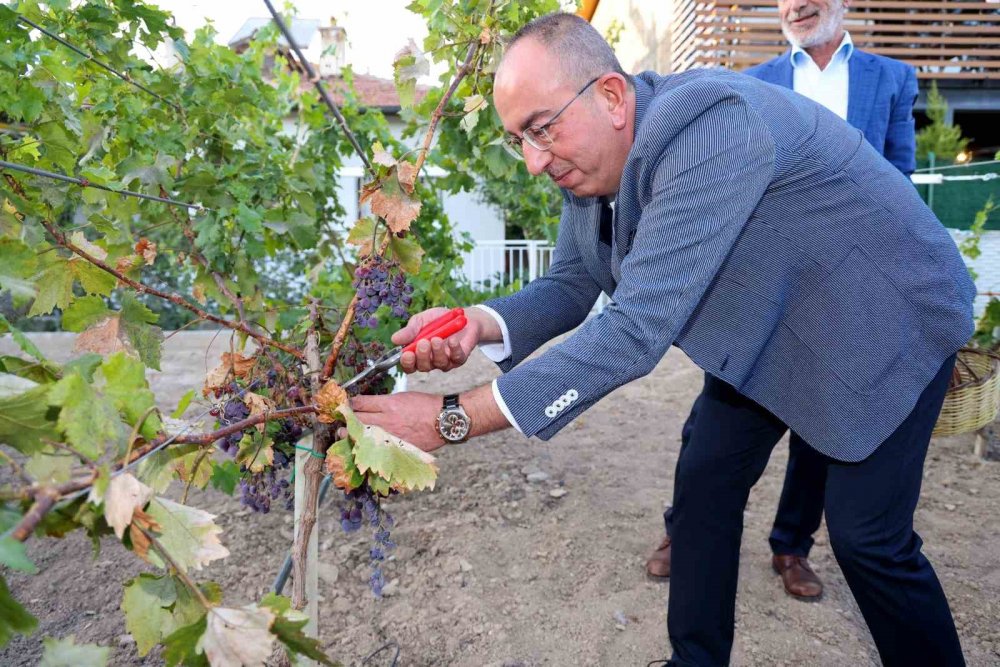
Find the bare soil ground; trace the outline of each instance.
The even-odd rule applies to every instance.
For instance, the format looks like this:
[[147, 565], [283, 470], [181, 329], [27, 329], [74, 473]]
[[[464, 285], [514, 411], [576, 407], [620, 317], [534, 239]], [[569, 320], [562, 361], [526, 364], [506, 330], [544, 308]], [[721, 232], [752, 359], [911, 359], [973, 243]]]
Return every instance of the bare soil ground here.
[[[613, 393], [548, 442], [529, 441], [511, 431], [441, 451], [439, 483], [434, 491], [396, 498], [386, 504], [398, 521], [392, 536], [399, 546], [385, 569], [391, 596], [375, 601], [367, 587], [369, 534], [342, 535], [335, 506], [330, 506], [321, 522], [321, 637], [330, 655], [352, 666], [390, 640], [400, 646], [399, 665], [484, 665], [510, 667], [542, 665], [641, 665], [670, 653], [666, 628], [667, 583], [646, 578], [643, 562], [663, 532], [661, 512], [670, 498], [681, 425], [701, 384], [701, 372], [678, 350], [672, 350], [651, 375]], [[871, 639], [821, 530], [811, 559], [827, 587], [822, 601], [808, 604], [786, 596], [770, 568], [767, 537], [783, 478], [788, 446], [779, 445], [746, 510], [733, 665], [878, 665]], [[1000, 665], [1000, 464], [976, 459], [971, 435], [932, 442], [916, 524], [952, 605], [969, 665]], [[29, 552], [42, 571], [37, 577], [5, 572], [16, 596], [41, 620], [34, 636], [16, 639], [0, 652], [0, 665], [36, 665], [43, 637], [76, 634], [77, 640], [112, 645], [114, 665], [159, 665], [158, 653], [139, 658], [119, 612], [121, 583], [150, 568], [109, 539], [96, 556], [82, 535], [59, 540], [33, 540]], [[221, 582], [229, 605], [255, 601], [268, 589], [291, 541], [291, 515], [279, 509], [264, 517], [247, 513], [236, 500], [206, 491], [193, 498], [196, 504], [218, 514], [231, 555], [198, 575]], [[211, 334], [196, 332], [169, 339], [163, 365], [170, 373], [150, 375], [168, 410], [185, 389], [196, 386], [227, 345], [221, 336], [205, 361]], [[498, 371], [479, 355], [460, 371], [412, 378], [410, 388], [439, 392], [461, 390], [489, 380]], [[69, 354], [70, 340], [62, 335], [40, 336], [40, 344], [60, 358]], [[393, 651], [384, 651], [366, 664], [390, 665]], [[528, 482], [528, 473], [547, 473], [544, 481]]]

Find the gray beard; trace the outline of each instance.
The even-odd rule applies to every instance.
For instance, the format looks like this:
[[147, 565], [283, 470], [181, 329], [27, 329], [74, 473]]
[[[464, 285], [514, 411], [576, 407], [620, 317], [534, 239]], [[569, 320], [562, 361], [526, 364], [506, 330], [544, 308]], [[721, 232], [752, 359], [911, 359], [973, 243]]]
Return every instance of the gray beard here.
[[820, 45], [834, 39], [841, 25], [847, 8], [841, 3], [834, 11], [822, 18], [820, 22], [812, 32], [800, 37], [794, 34], [786, 24], [782, 21], [782, 32], [786, 39], [794, 46], [805, 49]]

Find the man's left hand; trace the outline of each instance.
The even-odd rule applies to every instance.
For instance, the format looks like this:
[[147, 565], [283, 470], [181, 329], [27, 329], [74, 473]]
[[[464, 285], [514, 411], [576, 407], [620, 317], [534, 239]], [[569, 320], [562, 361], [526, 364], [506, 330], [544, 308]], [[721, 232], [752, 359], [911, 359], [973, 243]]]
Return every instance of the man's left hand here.
[[442, 396], [418, 392], [403, 392], [389, 395], [359, 395], [350, 399], [350, 405], [355, 414], [363, 423], [381, 427], [390, 433], [428, 452], [435, 450], [446, 444], [436, 427], [437, 418], [442, 409]]

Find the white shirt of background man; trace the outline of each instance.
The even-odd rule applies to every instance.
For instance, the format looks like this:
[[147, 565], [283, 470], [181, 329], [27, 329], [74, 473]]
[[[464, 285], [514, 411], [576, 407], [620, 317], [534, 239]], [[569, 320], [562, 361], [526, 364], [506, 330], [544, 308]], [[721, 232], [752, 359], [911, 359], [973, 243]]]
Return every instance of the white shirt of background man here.
[[825, 69], [821, 70], [806, 51], [796, 46], [792, 46], [791, 61], [793, 69], [793, 90], [822, 105], [845, 120], [847, 116], [849, 81], [849, 60], [854, 50], [854, 46], [849, 34], [845, 30], [843, 39]]

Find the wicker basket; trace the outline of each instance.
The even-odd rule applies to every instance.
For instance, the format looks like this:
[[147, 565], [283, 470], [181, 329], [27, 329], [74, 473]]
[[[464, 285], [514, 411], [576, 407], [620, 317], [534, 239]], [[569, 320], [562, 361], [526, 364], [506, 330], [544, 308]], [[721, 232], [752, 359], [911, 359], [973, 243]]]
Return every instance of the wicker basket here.
[[992, 422], [1000, 409], [1000, 360], [996, 354], [983, 350], [971, 348], [962, 348], [958, 353], [950, 384], [937, 422], [933, 432], [933, 436], [947, 436], [976, 430]]

